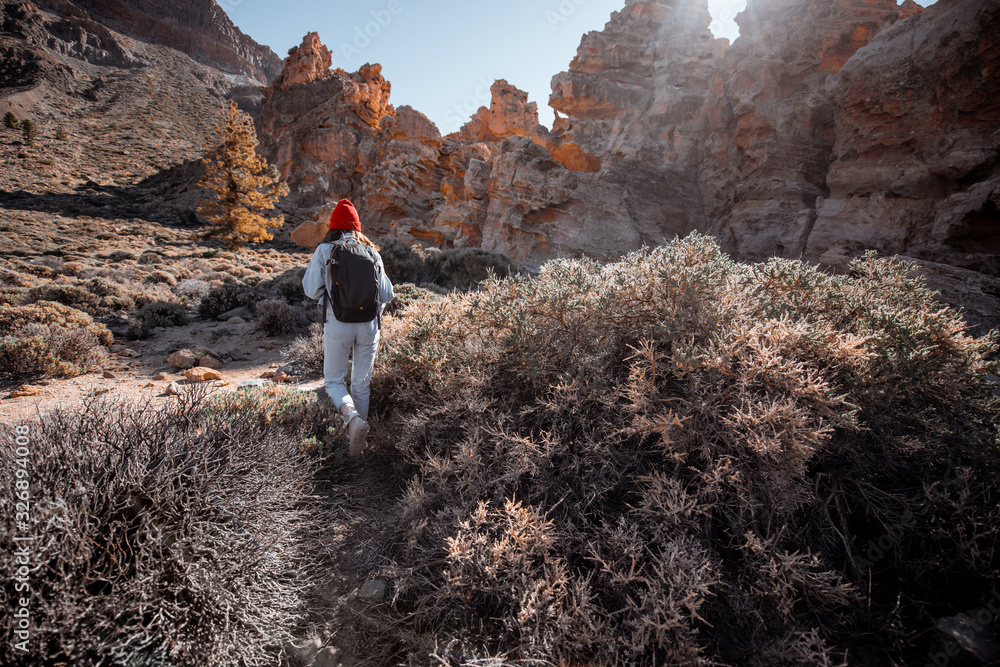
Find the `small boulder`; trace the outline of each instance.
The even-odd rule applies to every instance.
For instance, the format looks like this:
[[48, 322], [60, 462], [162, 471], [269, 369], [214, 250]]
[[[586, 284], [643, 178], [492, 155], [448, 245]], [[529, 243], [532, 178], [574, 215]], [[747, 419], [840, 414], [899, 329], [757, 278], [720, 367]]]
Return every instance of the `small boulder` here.
[[200, 359], [207, 355], [218, 357], [222, 356], [204, 345], [198, 345], [193, 348], [194, 355]]
[[8, 396], [8, 398], [17, 398], [33, 396], [39, 393], [40, 389], [36, 387], [22, 386], [13, 390]]
[[188, 369], [183, 372], [184, 377], [191, 383], [198, 383], [213, 380], [217, 380], [222, 379], [222, 375], [216, 370], [210, 368], [196, 367]]
[[181, 395], [181, 389], [180, 385], [176, 382], [171, 382], [166, 388], [163, 395], [170, 396]]
[[244, 306], [240, 306], [219, 315], [217, 319], [223, 322], [228, 322], [234, 318], [238, 318], [245, 319], [251, 316], [251, 313], [248, 307]]
[[153, 378], [154, 380], [161, 381], [166, 380], [168, 379], [168, 375], [163, 372], [161, 372], [156, 374]]
[[167, 357], [166, 363], [175, 368], [182, 369], [188, 369], [193, 367], [198, 364], [198, 360], [194, 353], [190, 350], [184, 349], [186, 350], [180, 350]]
[[103, 371], [103, 377], [106, 379], [116, 379], [116, 375], [112, 372], [110, 370], [107, 370]]
[[259, 377], [262, 379], [271, 379], [275, 378], [276, 374], [274, 370], [270, 370], [263, 372]]
[[226, 320], [226, 324], [236, 325], [243, 324], [247, 323], [245, 319], [241, 317], [233, 317]]
[[210, 355], [206, 355], [201, 358], [199, 362], [199, 366], [212, 369], [219, 369], [223, 367], [224, 363], [215, 357]]

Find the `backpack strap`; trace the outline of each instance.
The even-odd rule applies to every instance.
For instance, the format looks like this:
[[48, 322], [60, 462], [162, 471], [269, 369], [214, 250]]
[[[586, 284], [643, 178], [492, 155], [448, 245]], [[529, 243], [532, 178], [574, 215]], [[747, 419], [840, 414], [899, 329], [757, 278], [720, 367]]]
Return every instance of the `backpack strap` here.
[[327, 280], [330, 275], [330, 263], [332, 262], [334, 249], [334, 243], [330, 243], [331, 249], [330, 257], [328, 259], [325, 265], [323, 280], [324, 290], [321, 300], [322, 310], [322, 324], [326, 325], [328, 318], [328, 312], [329, 304], [332, 299], [327, 284]]

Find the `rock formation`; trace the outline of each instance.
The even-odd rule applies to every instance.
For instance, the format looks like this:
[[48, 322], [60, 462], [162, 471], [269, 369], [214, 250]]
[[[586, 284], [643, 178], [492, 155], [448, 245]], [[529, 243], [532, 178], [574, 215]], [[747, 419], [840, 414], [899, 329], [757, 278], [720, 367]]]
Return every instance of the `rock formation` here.
[[330, 70], [331, 54], [312, 32], [304, 40], [301, 46], [291, 50], [282, 72], [265, 91], [261, 119], [261, 152], [293, 186], [292, 193], [283, 204], [286, 210], [313, 212], [344, 197], [357, 198], [362, 177], [374, 169], [382, 119], [395, 113], [389, 102], [390, 84], [382, 77], [380, 65], [366, 65], [353, 75], [341, 70]]
[[508, 82], [496, 82], [490, 107], [481, 108], [459, 132], [443, 137], [419, 111], [388, 106], [388, 82], [372, 86], [372, 65], [355, 74], [332, 72], [317, 37], [311, 37], [286, 61], [283, 86], [272, 86], [264, 117], [284, 109], [265, 155], [281, 164], [294, 183], [306, 186], [300, 204], [311, 214], [345, 195], [354, 198], [371, 230], [442, 246], [479, 246], [533, 265], [555, 256], [586, 254], [605, 258], [695, 230], [712, 233], [739, 259], [803, 258], [839, 269], [866, 248], [920, 258], [926, 274], [954, 293], [956, 281], [979, 285], [988, 305], [991, 279], [973, 280], [961, 269], [997, 275], [1000, 250], [998, 55], [1000, 0], [944, 0], [926, 10], [907, 0], [751, 0], [738, 19], [742, 35], [732, 44], [711, 38], [706, 0], [628, 0], [602, 30], [585, 35], [569, 70], [553, 77], [550, 103], [557, 115], [551, 132], [537, 124], [537, 107]]
[[846, 63], [832, 89], [836, 112], [836, 139], [828, 179], [829, 195], [820, 202], [818, 216], [804, 255], [810, 260], [835, 264], [867, 247], [889, 254], [900, 253], [1000, 276], [1000, 49], [1000, 3], [987, 0], [968, 0], [961, 2], [940, 2], [912, 19], [893, 25]]
[[832, 0], [805, 2], [786, 0], [751, 0], [737, 19], [742, 35], [725, 53], [718, 67], [724, 79], [723, 97], [717, 102], [733, 115], [724, 133], [736, 149], [721, 165], [709, 158], [702, 171], [702, 182], [716, 234], [727, 242], [728, 248], [746, 259], [758, 260], [773, 256], [796, 258], [801, 256], [816, 216], [817, 202], [827, 195], [826, 177], [836, 137], [834, 103], [826, 86], [858, 49], [870, 42], [881, 29], [914, 10], [897, 6], [895, 0]]

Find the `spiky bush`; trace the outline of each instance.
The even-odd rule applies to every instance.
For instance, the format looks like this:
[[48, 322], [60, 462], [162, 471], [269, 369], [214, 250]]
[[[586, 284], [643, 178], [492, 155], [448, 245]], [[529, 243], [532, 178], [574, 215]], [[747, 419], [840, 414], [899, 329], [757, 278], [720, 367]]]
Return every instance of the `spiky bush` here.
[[503, 254], [490, 252], [477, 248], [464, 248], [460, 249], [448, 249], [430, 256], [426, 259], [430, 275], [430, 281], [445, 288], [465, 291], [476, 287], [491, 276], [506, 277], [516, 272], [514, 264]]
[[98, 297], [85, 288], [75, 284], [60, 284], [54, 282], [31, 289], [26, 296], [26, 302], [31, 303], [39, 301], [57, 302], [93, 315], [99, 314], [101, 310]]
[[270, 337], [288, 336], [302, 331], [308, 326], [308, 321], [304, 312], [283, 301], [275, 299], [268, 299], [258, 302], [254, 307], [256, 318], [257, 326]]
[[177, 284], [172, 290], [179, 298], [197, 302], [210, 292], [210, 288], [208, 283], [202, 280], [196, 279], [187, 279]]
[[199, 314], [206, 318], [214, 318], [224, 313], [239, 307], [246, 307], [251, 308], [261, 300], [273, 296], [268, 292], [258, 287], [252, 286], [239, 282], [229, 282], [211, 290], [203, 297], [199, 305]]
[[10, 129], [19, 129], [20, 125], [20, 121], [19, 121], [14, 113], [8, 110], [4, 116], [3, 121], [4, 127]]
[[0, 303], [0, 333], [7, 334], [31, 324], [57, 325], [66, 329], [83, 329], [93, 335], [100, 345], [109, 346], [113, 343], [113, 336], [104, 325], [96, 322], [90, 315], [74, 308], [56, 302], [41, 301], [27, 305], [12, 306]]
[[[16, 536], [34, 535], [30, 592], [15, 591], [15, 560], [8, 557], [0, 566], [0, 603], [13, 610], [19, 597], [27, 597], [32, 618], [28, 653], [21, 653], [7, 640], [0, 649], [3, 665], [132, 665], [209, 667], [288, 664], [281, 652], [305, 614], [304, 603], [318, 571], [313, 564], [325, 520], [310, 491], [313, 465], [299, 449], [300, 430], [253, 408], [257, 401], [245, 393], [206, 405], [199, 395], [190, 395], [162, 410], [115, 404], [92, 404], [81, 412], [55, 412], [24, 426], [31, 499], [30, 528], [15, 534], [12, 520], [0, 524], [0, 546], [13, 555]], [[15, 446], [0, 447], [0, 460], [6, 487], [0, 503], [6, 516], [13, 516], [14, 481], [19, 466]], [[7, 637], [14, 637], [15, 618], [7, 612], [0, 623]]]
[[405, 283], [400, 285], [394, 285], [394, 299], [386, 308], [385, 313], [392, 315], [398, 315], [414, 304], [426, 299], [435, 299], [441, 297], [440, 293], [424, 287], [418, 287], [412, 284]]
[[502, 254], [489, 252], [476, 248], [451, 249], [440, 251], [435, 248], [425, 249], [417, 245], [409, 246], [397, 239], [380, 239], [378, 242], [386, 273], [394, 283], [410, 283], [421, 286], [432, 284], [448, 289], [471, 290], [491, 275], [506, 277], [517, 271], [511, 259]]
[[[319, 375], [323, 374], [324, 352], [323, 327], [322, 323], [314, 323], [309, 326], [308, 334], [296, 338], [282, 353], [283, 358], [286, 362], [296, 365], [303, 373], [311, 375]], [[395, 285], [395, 297], [385, 310], [386, 315], [398, 316], [411, 306], [424, 300], [441, 298], [441, 294], [410, 284]]]
[[409, 283], [418, 284], [428, 281], [430, 277], [425, 261], [412, 247], [397, 239], [379, 239], [377, 242], [387, 276], [395, 283]]
[[323, 323], [314, 323], [310, 325], [308, 334], [297, 338], [286, 348], [282, 352], [283, 361], [296, 365], [304, 374], [323, 375], [324, 353], [324, 344]]
[[17, 378], [52, 376], [57, 377], [72, 377], [96, 369], [106, 360], [107, 356], [97, 337], [85, 328], [68, 328], [54, 324], [36, 324], [16, 328], [0, 337], [0, 374]]
[[57, 302], [85, 312], [93, 316], [101, 316], [129, 310], [149, 300], [148, 296], [141, 291], [130, 291], [120, 285], [103, 278], [94, 278], [86, 281], [68, 280], [44, 284], [29, 290], [24, 299], [25, 304], [43, 301]]
[[130, 322], [130, 336], [139, 339], [148, 337], [154, 328], [161, 327], [185, 326], [189, 321], [188, 313], [184, 305], [178, 302], [156, 301], [144, 305], [137, 310]]
[[[869, 257], [854, 262], [850, 276], [829, 276], [799, 262], [781, 260], [750, 266], [732, 263], [709, 238], [694, 234], [662, 248], [635, 253], [605, 267], [587, 260], [550, 261], [537, 279], [490, 280], [477, 292], [419, 303], [384, 325], [385, 355], [374, 385], [372, 442], [414, 466], [394, 547], [397, 612], [404, 612], [404, 639], [386, 651], [444, 664], [482, 664], [489, 659], [524, 664], [838, 664], [860, 650], [891, 664], [915, 664], [927, 655], [934, 619], [977, 607], [1000, 565], [1000, 457], [997, 392], [989, 377], [996, 338], [970, 338], [958, 313], [939, 305], [906, 263]], [[869, 544], [891, 534], [892, 548], [875, 558]], [[443, 647], [431, 656], [421, 643]]]
[[276, 277], [262, 282], [259, 287], [280, 295], [285, 301], [291, 304], [297, 304], [307, 300], [302, 287], [302, 281], [306, 271], [305, 267], [299, 267], [285, 271]]

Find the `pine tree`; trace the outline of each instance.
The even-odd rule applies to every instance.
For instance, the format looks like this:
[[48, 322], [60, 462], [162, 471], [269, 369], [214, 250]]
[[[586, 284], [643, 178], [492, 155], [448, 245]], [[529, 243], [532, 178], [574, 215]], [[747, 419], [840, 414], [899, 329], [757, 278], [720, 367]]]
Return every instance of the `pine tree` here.
[[37, 130], [34, 124], [29, 119], [25, 119], [20, 122], [20, 126], [22, 131], [22, 140], [25, 146], [30, 146], [34, 145], [35, 140], [37, 137]]
[[198, 213], [206, 219], [209, 227], [206, 236], [210, 238], [221, 238], [229, 250], [239, 250], [244, 243], [264, 241], [274, 238], [266, 229], [283, 225], [283, 215], [267, 219], [258, 212], [273, 209], [279, 198], [288, 194], [288, 188], [280, 179], [276, 167], [268, 167], [267, 161], [256, 153], [257, 137], [252, 119], [238, 108], [231, 100], [225, 110], [224, 125], [214, 128], [223, 137], [223, 143], [210, 151], [202, 163], [208, 170], [198, 186], [212, 193], [208, 199], [200, 200]]
[[4, 126], [9, 129], [18, 129], [20, 125], [18, 120], [16, 116], [13, 112], [9, 111], [4, 115], [3, 122]]

